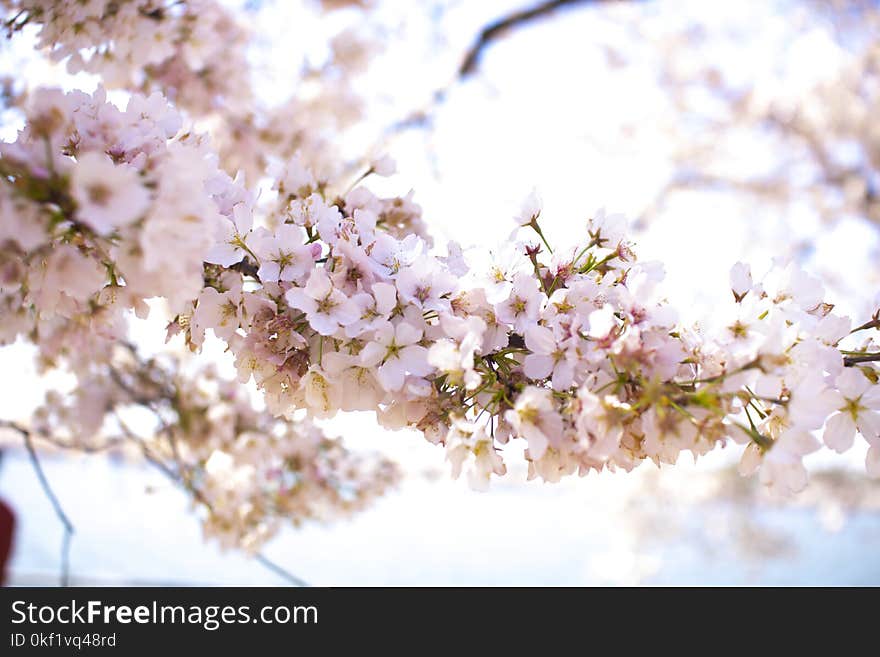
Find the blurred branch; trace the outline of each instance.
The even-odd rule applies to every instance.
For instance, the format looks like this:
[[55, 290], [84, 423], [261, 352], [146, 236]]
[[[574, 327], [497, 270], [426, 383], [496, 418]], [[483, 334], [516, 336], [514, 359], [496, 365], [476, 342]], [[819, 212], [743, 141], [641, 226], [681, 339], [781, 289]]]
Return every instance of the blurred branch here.
[[[0, 428], [7, 428], [21, 435], [39, 481], [65, 531], [62, 548], [61, 586], [69, 586], [69, 557], [71, 540], [74, 528], [51, 487], [40, 463], [32, 438], [37, 436], [62, 449], [78, 449], [95, 452], [127, 442], [137, 445], [146, 461], [164, 474], [169, 480], [183, 488], [193, 500], [204, 507], [208, 514], [214, 515], [213, 506], [193, 477], [193, 473], [180, 452], [174, 438], [173, 430], [159, 408], [167, 406], [176, 412], [175, 400], [178, 393], [172, 382], [174, 378], [153, 359], [142, 357], [134, 345], [121, 342], [121, 347], [127, 352], [134, 375], [127, 375], [125, 371], [112, 366], [108, 368], [108, 377], [124, 395], [128, 401], [151, 412], [159, 423], [157, 437], [166, 437], [172, 454], [167, 458], [159, 451], [152, 449], [144, 438], [131, 429], [121, 416], [113, 409], [112, 414], [122, 433], [118, 439], [109, 441], [103, 445], [84, 449], [49, 436], [37, 433], [15, 422], [0, 419]], [[298, 586], [309, 586], [306, 582], [259, 552], [252, 556], [259, 563], [291, 584]]]
[[[173, 458], [177, 466], [176, 471], [150, 449], [144, 440], [131, 429], [118, 414], [114, 413], [115, 418], [126, 437], [139, 446], [146, 461], [163, 473], [169, 480], [183, 488], [195, 501], [203, 505], [209, 514], [213, 514], [214, 510], [211, 503], [194, 483], [190, 470], [185, 464], [180, 454], [171, 429], [150, 400], [139, 400], [136, 391], [121, 385], [122, 377], [117, 373], [110, 377], [127, 393], [132, 400], [142, 405], [153, 413], [161, 424], [161, 431], [165, 433], [172, 450]], [[306, 587], [308, 583], [269, 559], [261, 553], [255, 553], [254, 560], [295, 586]], [[131, 356], [138, 363], [139, 371], [145, 371], [154, 364], [152, 360], [146, 361], [141, 357], [134, 345], [124, 344]], [[111, 367], [111, 373], [115, 371]]]
[[530, 23], [547, 17], [559, 9], [580, 4], [607, 4], [628, 1], [626, 0], [547, 0], [528, 9], [522, 9], [496, 19], [483, 27], [470, 47], [465, 53], [453, 79], [449, 84], [436, 90], [425, 107], [412, 111], [404, 117], [394, 122], [385, 131], [386, 138], [398, 133], [415, 128], [424, 128], [432, 123], [435, 110], [445, 99], [447, 94], [451, 88], [477, 71], [480, 60], [484, 51], [511, 31], [525, 26]]
[[53, 491], [44, 472], [33, 444], [31, 432], [22, 426], [12, 421], [0, 420], [0, 427], [4, 427], [15, 431], [21, 435], [33, 467], [42, 488], [53, 508], [64, 529], [61, 552], [61, 562], [60, 585], [64, 587], [69, 586], [69, 571], [71, 539], [74, 533], [74, 526], [64, 511], [57, 497]]
[[851, 333], [860, 332], [858, 331], [874, 329], [875, 328], [880, 329], [880, 316], [877, 315], [880, 314], [880, 311], [877, 312], [873, 318], [869, 321], [851, 330], [850, 334]]
[[844, 366], [851, 367], [861, 363], [872, 362], [876, 362], [880, 361], [880, 353], [875, 353], [871, 354], [867, 354], [855, 356], [848, 356], [844, 358]]
[[243, 260], [230, 266], [229, 269], [236, 271], [253, 278], [258, 281], [260, 280], [258, 275], [259, 267], [246, 257]]
[[294, 575], [268, 558], [263, 553], [256, 553], [253, 558], [259, 563], [295, 586], [304, 587], [309, 587], [308, 583]]
[[519, 28], [529, 23], [547, 16], [558, 9], [578, 4], [616, 2], [621, 0], [546, 0], [546, 1], [527, 9], [520, 10], [499, 18], [490, 23], [483, 28], [470, 48], [465, 55], [457, 73], [458, 79], [463, 79], [474, 73], [478, 67], [480, 58], [486, 49], [512, 29]]

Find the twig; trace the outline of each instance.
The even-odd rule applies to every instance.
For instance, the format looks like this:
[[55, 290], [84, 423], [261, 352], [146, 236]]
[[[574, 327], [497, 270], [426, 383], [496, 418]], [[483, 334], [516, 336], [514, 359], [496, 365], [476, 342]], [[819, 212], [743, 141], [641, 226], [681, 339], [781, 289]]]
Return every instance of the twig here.
[[176, 457], [178, 470], [176, 471], [170, 467], [158, 456], [151, 451], [145, 440], [134, 432], [122, 419], [118, 414], [114, 412], [114, 417], [127, 438], [138, 445], [145, 459], [164, 474], [170, 480], [176, 484], [180, 485], [198, 502], [205, 506], [209, 513], [213, 513], [212, 505], [196, 487], [192, 485], [189, 480], [183, 473], [182, 459], [178, 456]]
[[[160, 459], [151, 453], [145, 442], [126, 425], [117, 414], [116, 419], [123, 431], [128, 437], [139, 445], [146, 460], [162, 472], [168, 479], [181, 486], [198, 502], [202, 504], [210, 514], [214, 513], [212, 505], [199, 489], [192, 485], [183, 474], [176, 472], [170, 468]], [[296, 586], [307, 587], [308, 583], [269, 559], [261, 553], [257, 553], [254, 557], [256, 561]], [[182, 463], [178, 463], [179, 468], [183, 468]]]
[[254, 559], [263, 566], [272, 571], [295, 586], [304, 587], [309, 587], [308, 583], [294, 575], [268, 558], [262, 553], [258, 553], [254, 555]]
[[43, 470], [32, 441], [31, 431], [13, 422], [5, 420], [0, 420], [0, 426], [6, 427], [19, 433], [22, 437], [33, 467], [43, 491], [50, 502], [56, 515], [64, 528], [61, 551], [61, 561], [60, 584], [63, 588], [69, 586], [69, 572], [71, 540], [75, 530], [72, 523], [64, 511], [58, 499], [53, 491]]
[[850, 334], [865, 330], [867, 330], [875, 328], [880, 329], [880, 318], [874, 317], [873, 319], [851, 330]]
[[520, 27], [566, 6], [584, 3], [610, 2], [615, 0], [548, 0], [533, 7], [515, 12], [497, 19], [483, 28], [466, 54], [458, 70], [458, 78], [463, 79], [476, 72], [483, 51], [500, 38], [511, 29]]
[[397, 120], [384, 130], [384, 139], [414, 128], [425, 128], [431, 125], [438, 107], [444, 102], [450, 90], [456, 85], [477, 71], [483, 52], [511, 30], [523, 27], [528, 23], [545, 17], [558, 9], [577, 4], [622, 2], [626, 0], [547, 0], [531, 8], [517, 11], [513, 13], [496, 19], [481, 29], [471, 46], [466, 52], [453, 78], [449, 83], [435, 91], [424, 107], [412, 111], [402, 118]]
[[258, 275], [259, 267], [246, 257], [243, 260], [230, 266], [229, 268], [251, 277], [258, 281], [260, 280]]
[[861, 363], [872, 362], [876, 362], [880, 361], [880, 353], [872, 353], [874, 354], [869, 354], [854, 356], [848, 356], [844, 358], [844, 366], [851, 367]]

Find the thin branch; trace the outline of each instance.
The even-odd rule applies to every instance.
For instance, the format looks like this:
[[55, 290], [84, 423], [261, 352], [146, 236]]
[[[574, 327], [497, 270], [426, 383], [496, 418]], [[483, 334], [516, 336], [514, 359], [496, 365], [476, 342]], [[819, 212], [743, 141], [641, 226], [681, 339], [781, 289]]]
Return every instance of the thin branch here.
[[465, 53], [459, 66], [450, 82], [433, 93], [424, 107], [412, 111], [402, 118], [397, 120], [387, 127], [382, 135], [385, 139], [408, 130], [430, 127], [438, 108], [445, 100], [450, 90], [455, 86], [477, 71], [483, 52], [511, 31], [525, 26], [529, 23], [548, 16], [558, 9], [579, 4], [623, 2], [627, 0], [546, 0], [532, 8], [520, 10], [508, 15], [497, 18], [481, 29], [471, 46]]
[[294, 575], [261, 553], [254, 554], [254, 559], [263, 566], [272, 571], [295, 586], [304, 587], [309, 587], [308, 583]]
[[[123, 431], [128, 437], [139, 445], [146, 460], [158, 469], [172, 481], [180, 486], [207, 509], [209, 513], [213, 514], [214, 510], [209, 500], [207, 500], [199, 489], [192, 485], [185, 476], [168, 467], [163, 461], [151, 453], [145, 442], [135, 433], [116, 414], [116, 419]], [[292, 584], [296, 586], [307, 587], [308, 583], [269, 559], [260, 552], [253, 556], [256, 561]], [[182, 464], [178, 463], [178, 467], [182, 468]]]
[[258, 275], [259, 267], [246, 257], [240, 261], [230, 266], [229, 268], [251, 277], [258, 281], [260, 280]]
[[483, 52], [496, 41], [503, 37], [505, 33], [515, 28], [519, 28], [529, 23], [546, 16], [558, 9], [578, 4], [605, 2], [611, 2], [616, 0], [548, 0], [530, 8], [517, 11], [497, 19], [483, 28], [470, 48], [466, 53], [458, 70], [458, 78], [463, 79], [474, 73], [477, 69]]
[[46, 496], [50, 502], [56, 515], [64, 528], [61, 551], [60, 586], [65, 587], [69, 586], [70, 562], [70, 550], [72, 537], [75, 531], [72, 523], [64, 511], [57, 497], [53, 491], [44, 472], [33, 444], [31, 432], [17, 423], [5, 420], [0, 420], [0, 426], [8, 428], [19, 433], [22, 437], [34, 470]]
[[848, 356], [844, 358], [844, 366], [851, 367], [861, 363], [874, 362], [880, 362], [880, 353], [873, 353], [871, 354], [867, 354], [855, 356]]
[[853, 333], [865, 330], [876, 328], [880, 329], [880, 318], [874, 317], [873, 319], [853, 329], [850, 333]]

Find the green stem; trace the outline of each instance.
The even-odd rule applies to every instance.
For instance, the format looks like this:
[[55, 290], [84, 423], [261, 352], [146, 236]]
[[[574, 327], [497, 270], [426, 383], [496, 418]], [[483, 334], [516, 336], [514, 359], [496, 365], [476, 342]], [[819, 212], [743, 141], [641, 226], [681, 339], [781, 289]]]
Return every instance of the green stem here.
[[536, 218], [533, 218], [531, 222], [528, 224], [538, 235], [551, 254], [553, 253], [553, 249], [552, 249], [544, 235], [542, 230], [538, 224]]

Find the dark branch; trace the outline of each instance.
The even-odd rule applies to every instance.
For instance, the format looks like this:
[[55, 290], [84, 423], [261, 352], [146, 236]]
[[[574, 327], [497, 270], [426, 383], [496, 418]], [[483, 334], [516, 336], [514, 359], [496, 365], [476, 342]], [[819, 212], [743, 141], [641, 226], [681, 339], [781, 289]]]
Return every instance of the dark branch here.
[[456, 85], [477, 71], [482, 54], [485, 50], [511, 30], [523, 27], [529, 23], [552, 14], [555, 10], [578, 4], [622, 2], [626, 0], [547, 0], [529, 9], [524, 9], [496, 19], [482, 28], [473, 43], [463, 57], [460, 65], [451, 81], [434, 92], [424, 107], [412, 111], [404, 117], [389, 125], [384, 132], [383, 139], [412, 129], [429, 128], [432, 124], [438, 107], [444, 102], [450, 90]]
[[465, 56], [458, 70], [458, 77], [464, 79], [476, 71], [482, 54], [491, 44], [499, 39], [507, 32], [548, 15], [558, 9], [577, 4], [605, 2], [611, 2], [616, 0], [548, 0], [528, 9], [520, 10], [497, 19], [483, 28]]
[[254, 557], [255, 560], [262, 565], [275, 573], [295, 586], [304, 587], [309, 587], [308, 583], [294, 575], [268, 558], [263, 553], [257, 553]]
[[[125, 434], [132, 440], [139, 445], [147, 462], [155, 467], [174, 483], [181, 486], [185, 492], [189, 493], [195, 501], [202, 504], [212, 515], [214, 510], [210, 502], [195, 485], [194, 486], [187, 475], [181, 459], [176, 455], [180, 472], [176, 471], [168, 466], [161, 458], [152, 453], [144, 441], [136, 434], [117, 416], [116, 419]], [[259, 563], [295, 586], [308, 587], [308, 583], [269, 559], [261, 553], [256, 553], [253, 558]]]
[[43, 470], [32, 441], [31, 431], [11, 421], [0, 420], [0, 426], [8, 428], [19, 433], [22, 437], [34, 470], [46, 496], [50, 502], [56, 515], [64, 528], [64, 535], [62, 540], [60, 582], [61, 586], [65, 587], [69, 585], [69, 571], [71, 539], [74, 533], [74, 526], [64, 511], [59, 501], [51, 487]]
[[880, 353], [872, 353], [874, 354], [869, 354], [854, 356], [848, 356], [844, 358], [844, 366], [851, 367], [861, 363], [874, 362], [880, 362]]
[[259, 281], [258, 271], [258, 267], [247, 258], [244, 258], [243, 260], [230, 266], [229, 269], [237, 271], [245, 275], [251, 276], [251, 277]]
[[850, 333], [858, 332], [864, 330], [876, 329], [880, 329], [880, 317], [875, 316], [873, 319], [853, 329]]

